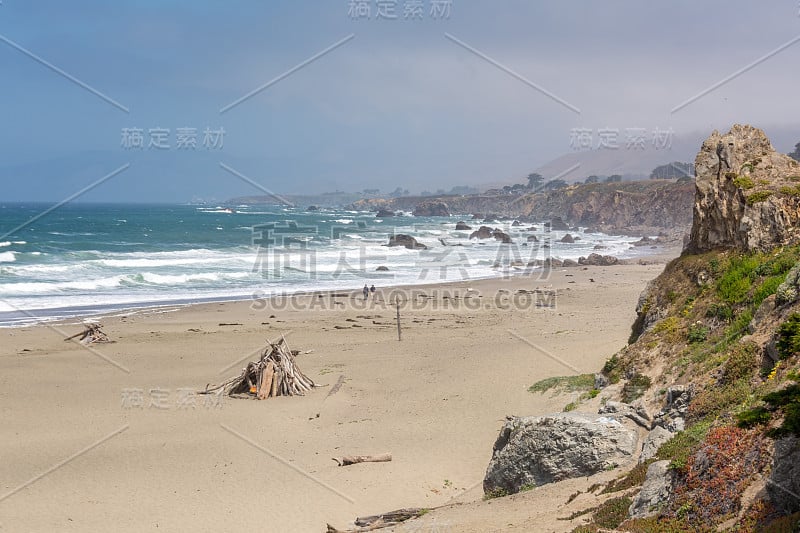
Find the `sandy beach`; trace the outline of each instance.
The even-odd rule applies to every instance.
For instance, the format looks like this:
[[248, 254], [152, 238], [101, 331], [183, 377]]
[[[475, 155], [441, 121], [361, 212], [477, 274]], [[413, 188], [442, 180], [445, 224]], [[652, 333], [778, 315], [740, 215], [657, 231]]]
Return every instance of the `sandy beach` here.
[[[0, 401], [3, 422], [0, 428], [0, 531], [324, 531], [326, 522], [345, 529], [357, 517], [405, 507], [435, 507], [451, 502], [463, 503], [397, 529], [424, 531], [569, 531], [575, 523], [552, 518], [584, 480], [572, 480], [504, 499], [483, 502], [481, 484], [494, 441], [506, 415], [532, 415], [560, 411], [572, 397], [532, 394], [526, 389], [541, 378], [598, 370], [605, 359], [626, 344], [640, 290], [664, 268], [664, 258], [644, 264], [556, 269], [546, 278], [521, 276], [406, 289], [414, 297], [401, 307], [402, 341], [398, 342], [391, 287], [382, 287], [365, 305], [359, 292], [337, 296], [306, 295], [290, 301], [216, 303], [138, 312], [102, 319], [105, 331], [115, 342], [86, 348], [62, 339], [81, 330], [75, 321], [0, 331]], [[320, 387], [305, 396], [262, 400], [224, 399], [188, 394], [237, 374], [247, 361], [256, 359], [266, 343], [283, 335], [298, 355], [297, 363]], [[350, 454], [373, 454], [392, 452], [393, 462], [338, 467], [332, 458]]]

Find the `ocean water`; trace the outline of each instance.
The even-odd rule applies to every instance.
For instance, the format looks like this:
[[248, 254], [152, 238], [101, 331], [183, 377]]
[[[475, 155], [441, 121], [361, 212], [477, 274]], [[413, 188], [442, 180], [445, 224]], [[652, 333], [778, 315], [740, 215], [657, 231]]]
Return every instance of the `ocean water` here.
[[[512, 226], [511, 220], [488, 224], [502, 229], [513, 237], [514, 244], [501, 244], [493, 239], [469, 240], [469, 231], [455, 231], [456, 222], [463, 219], [476, 230], [481, 222], [457, 217], [395, 217], [378, 220], [374, 213], [332, 209], [308, 212], [304, 208], [247, 206], [139, 205], [66, 204], [40, 217], [51, 206], [39, 204], [0, 204], [0, 326], [18, 326], [51, 319], [107, 313], [118, 310], [206, 301], [244, 299], [312, 290], [359, 289], [366, 283], [382, 287], [433, 283], [519, 274], [535, 274], [535, 270], [519, 265], [548, 257], [576, 259], [592, 252], [597, 244], [605, 247], [598, 252], [623, 258], [641, 255], [649, 250], [630, 246], [637, 238], [570, 231], [581, 239], [572, 245], [558, 242], [565, 232], [548, 231], [543, 223]], [[385, 246], [391, 234], [407, 233], [431, 248], [423, 251]], [[537, 235], [539, 243], [527, 243], [528, 235]], [[389, 272], [376, 272], [377, 266], [387, 266]]]

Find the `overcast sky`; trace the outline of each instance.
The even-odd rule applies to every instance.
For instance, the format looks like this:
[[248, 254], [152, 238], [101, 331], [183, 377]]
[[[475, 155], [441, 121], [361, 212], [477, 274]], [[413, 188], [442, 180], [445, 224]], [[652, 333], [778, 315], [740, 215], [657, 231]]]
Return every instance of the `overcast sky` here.
[[[261, 192], [247, 180], [282, 193], [404, 187], [414, 190], [513, 180], [573, 149], [575, 127], [591, 131], [596, 145], [599, 130], [618, 131], [619, 150], [625, 150], [626, 131], [644, 131], [651, 150], [653, 130], [667, 131], [677, 139], [729, 128], [734, 122], [751, 123], [767, 130], [796, 131], [800, 141], [800, 74], [800, 7], [797, 0], [749, 1], [602, 2], [468, 1], [411, 0], [355, 2], [349, 0], [232, 2], [141, 0], [131, 2], [4, 0], [0, 4], [0, 103], [3, 127], [0, 131], [0, 200], [58, 201], [126, 164], [131, 165], [80, 198], [101, 201], [186, 201], [193, 197], [220, 198]], [[782, 50], [681, 108], [675, 108], [783, 46]], [[196, 148], [178, 147], [178, 128], [195, 128]], [[141, 128], [143, 148], [128, 147], [123, 129]], [[221, 139], [206, 138], [205, 129], [225, 132]], [[369, 5], [369, 18], [361, 15], [353, 3]], [[792, 146], [784, 141], [775, 147], [788, 152]]]

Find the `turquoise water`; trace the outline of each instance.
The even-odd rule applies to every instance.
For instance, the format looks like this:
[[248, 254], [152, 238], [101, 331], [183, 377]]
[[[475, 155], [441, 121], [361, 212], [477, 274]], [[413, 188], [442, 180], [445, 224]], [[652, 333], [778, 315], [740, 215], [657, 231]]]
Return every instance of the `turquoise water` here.
[[[511, 220], [491, 225], [507, 231], [517, 244], [503, 245], [493, 241], [468, 240], [470, 231], [455, 231], [456, 221], [465, 220], [477, 229], [469, 217], [397, 217], [377, 220], [374, 213], [334, 209], [311, 212], [282, 206], [235, 206], [66, 204], [40, 217], [51, 206], [39, 204], [0, 204], [0, 325], [17, 325], [57, 318], [81, 316], [152, 305], [235, 299], [322, 289], [359, 289], [364, 283], [391, 286], [472, 279], [521, 273], [519, 263], [545, 257], [574, 258], [591, 253], [598, 242], [607, 254], [628, 258], [644, 251], [630, 247], [635, 238], [573, 232], [582, 240], [569, 245], [558, 242], [564, 232], [545, 232], [541, 223], [532, 231], [529, 224], [512, 227]], [[431, 248], [423, 252], [385, 246], [391, 233], [408, 233]], [[528, 235], [538, 235], [539, 245], [526, 243]], [[389, 267], [389, 272], [375, 272], [378, 265]], [[540, 246], [550, 240], [551, 249]]]

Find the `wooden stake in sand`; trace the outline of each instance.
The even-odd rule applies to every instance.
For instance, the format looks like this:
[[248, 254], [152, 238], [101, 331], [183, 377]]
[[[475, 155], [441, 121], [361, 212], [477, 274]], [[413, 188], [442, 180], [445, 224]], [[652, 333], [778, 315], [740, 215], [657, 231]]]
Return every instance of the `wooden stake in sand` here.
[[401, 332], [400, 311], [400, 307], [399, 296], [396, 296], [396, 317], [397, 325], [398, 341], [401, 341]]
[[224, 394], [235, 397], [263, 399], [278, 396], [288, 396], [301, 395], [317, 386], [311, 379], [300, 371], [295, 362], [293, 353], [289, 348], [283, 336], [277, 343], [269, 343], [258, 362], [249, 362], [241, 374], [213, 387], [208, 385], [204, 391], [199, 391], [199, 394]]

